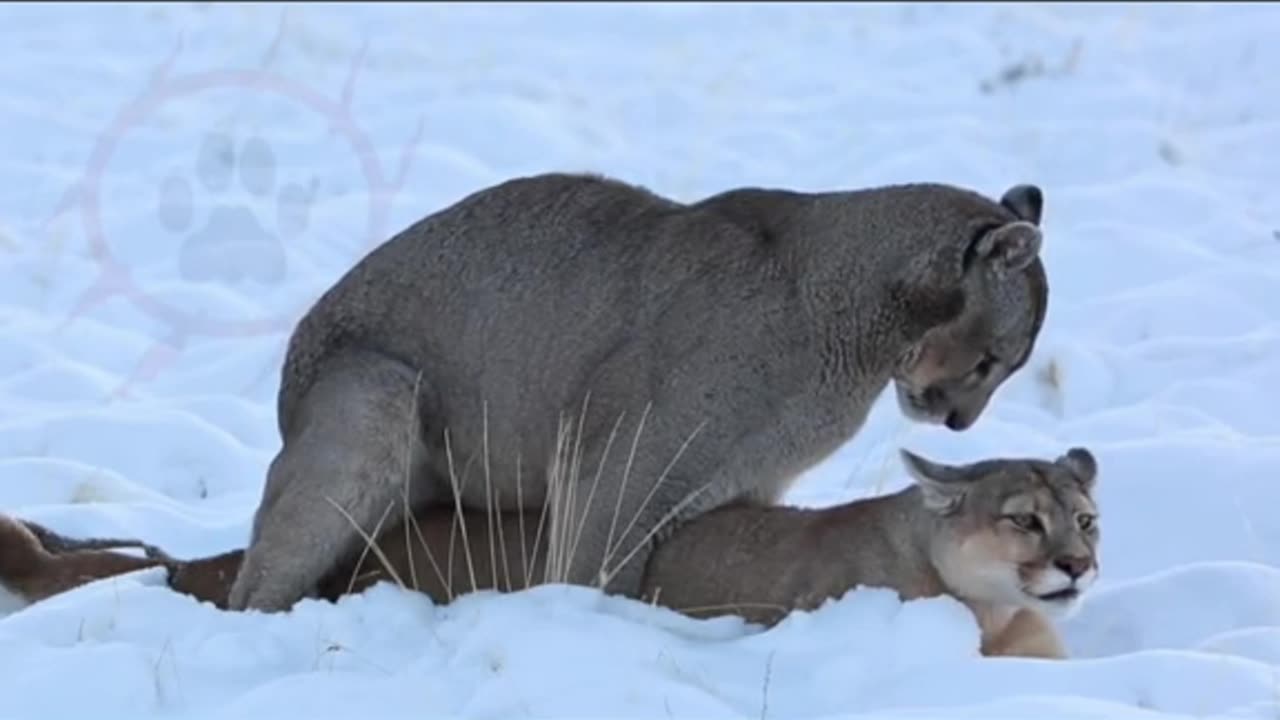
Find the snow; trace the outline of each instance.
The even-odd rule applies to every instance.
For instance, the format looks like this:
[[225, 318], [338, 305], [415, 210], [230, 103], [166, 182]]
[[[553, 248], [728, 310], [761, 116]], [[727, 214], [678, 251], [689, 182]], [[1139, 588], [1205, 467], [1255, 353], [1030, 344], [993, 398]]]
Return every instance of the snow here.
[[293, 319], [353, 261], [394, 230], [491, 182], [548, 169], [603, 171], [685, 200], [743, 184], [814, 190], [940, 179], [995, 194], [1020, 181], [1045, 188], [1045, 259], [1053, 284], [1048, 321], [1031, 363], [999, 393], [979, 424], [963, 435], [906, 424], [886, 394], [860, 436], [804, 479], [790, 501], [817, 506], [896, 488], [907, 480], [894, 458], [900, 445], [946, 462], [1004, 455], [1051, 456], [1081, 444], [1099, 457], [1103, 571], [1095, 590], [1061, 628], [1074, 657], [1066, 662], [979, 658], [976, 625], [948, 598], [902, 603], [888, 590], [860, 589], [765, 632], [732, 618], [702, 621], [581, 588], [545, 587], [514, 595], [474, 594], [444, 607], [386, 584], [334, 604], [306, 601], [286, 615], [228, 614], [168, 591], [158, 569], [91, 584], [0, 619], [0, 717], [288, 717], [1107, 718], [1275, 718], [1280, 711], [1280, 417], [1272, 407], [1280, 375], [1280, 9], [1273, 5], [477, 5], [81, 5], [50, 8], [28, 4], [0, 9], [0, 268], [0, 509], [70, 535], [139, 536], [186, 557], [243, 546], [266, 467], [278, 445], [273, 414], [279, 364]]

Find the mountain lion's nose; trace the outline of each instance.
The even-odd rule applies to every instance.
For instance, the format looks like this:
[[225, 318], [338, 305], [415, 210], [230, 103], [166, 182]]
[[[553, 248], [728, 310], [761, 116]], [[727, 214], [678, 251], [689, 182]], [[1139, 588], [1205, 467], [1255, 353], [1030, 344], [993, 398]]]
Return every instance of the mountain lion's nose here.
[[1073, 581], [1081, 576], [1089, 569], [1090, 565], [1089, 559], [1085, 557], [1064, 556], [1059, 558], [1055, 562], [1055, 566], [1070, 576]]

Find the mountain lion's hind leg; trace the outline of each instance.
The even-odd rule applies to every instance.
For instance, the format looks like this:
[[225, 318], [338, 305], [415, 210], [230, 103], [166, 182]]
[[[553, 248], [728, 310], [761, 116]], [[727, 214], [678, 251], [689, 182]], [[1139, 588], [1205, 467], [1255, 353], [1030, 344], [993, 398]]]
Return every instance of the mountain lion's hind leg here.
[[283, 611], [314, 591], [319, 581], [365, 542], [356, 526], [372, 537], [380, 520], [388, 528], [403, 516], [406, 491], [411, 495], [410, 504], [419, 505], [437, 496], [422, 469], [425, 458], [415, 392], [421, 389], [417, 373], [400, 363], [372, 352], [348, 352], [328, 360], [316, 379], [296, 405], [280, 451], [270, 465], [261, 503], [254, 517], [252, 536], [227, 599], [230, 610]]

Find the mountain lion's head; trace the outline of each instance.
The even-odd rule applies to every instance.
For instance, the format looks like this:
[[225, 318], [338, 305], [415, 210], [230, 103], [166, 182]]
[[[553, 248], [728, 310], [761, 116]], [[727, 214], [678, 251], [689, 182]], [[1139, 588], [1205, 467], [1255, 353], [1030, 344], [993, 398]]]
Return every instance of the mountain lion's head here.
[[902, 357], [894, 377], [899, 405], [908, 419], [939, 424], [956, 431], [966, 430], [980, 417], [995, 390], [1024, 365], [1032, 351], [1047, 311], [1048, 283], [1039, 255], [1041, 243], [1040, 221], [1043, 203], [1041, 191], [1033, 185], [1018, 185], [1005, 192], [991, 217], [975, 218], [970, 245], [964, 261], [964, 310], [950, 323], [934, 328]]
[[932, 553], [941, 577], [953, 591], [970, 599], [1008, 606], [1028, 607], [1055, 615], [1070, 610], [1096, 579], [1099, 567], [1097, 552], [1100, 535], [1098, 511], [1091, 494], [1097, 479], [1097, 461], [1087, 449], [1074, 447], [1053, 462], [1036, 459], [999, 459], [954, 466], [933, 462], [903, 449], [903, 462], [921, 490], [921, 497], [934, 523]]

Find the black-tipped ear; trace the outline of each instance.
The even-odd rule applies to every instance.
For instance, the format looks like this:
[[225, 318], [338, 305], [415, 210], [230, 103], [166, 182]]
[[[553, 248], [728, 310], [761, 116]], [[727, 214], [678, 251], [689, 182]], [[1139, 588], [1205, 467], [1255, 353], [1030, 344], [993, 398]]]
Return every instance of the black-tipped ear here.
[[917, 455], [905, 449], [899, 449], [901, 459], [908, 472], [921, 489], [925, 508], [944, 516], [957, 509], [964, 495], [969, 478], [964, 469], [931, 461]]
[[996, 228], [986, 233], [977, 240], [973, 249], [973, 257], [980, 262], [988, 263], [998, 271], [1004, 273], [1013, 273], [1021, 271], [1029, 265], [1038, 257], [1042, 243], [1042, 235], [1039, 228], [1027, 221], [1020, 220]]
[[1030, 184], [1020, 184], [1009, 188], [1001, 198], [1000, 203], [1012, 212], [1020, 219], [1039, 226], [1041, 221], [1043, 206], [1043, 193], [1037, 186]]
[[1073, 447], [1056, 460], [1057, 464], [1070, 471], [1079, 481], [1086, 491], [1092, 490], [1097, 478], [1098, 466], [1095, 457], [1086, 449], [1082, 447]]

